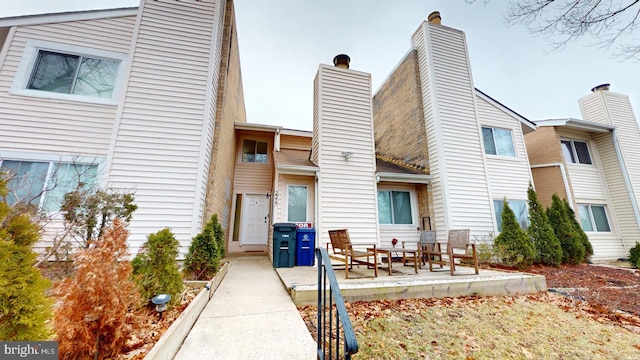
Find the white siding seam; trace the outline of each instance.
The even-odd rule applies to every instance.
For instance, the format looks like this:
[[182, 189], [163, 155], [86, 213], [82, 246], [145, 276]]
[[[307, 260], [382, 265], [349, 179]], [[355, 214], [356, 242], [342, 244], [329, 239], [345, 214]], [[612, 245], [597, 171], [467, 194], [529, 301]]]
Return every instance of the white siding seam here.
[[[213, 24], [211, 36], [209, 54], [215, 60], [209, 62], [205, 94], [200, 146], [197, 176], [195, 185], [194, 204], [191, 226], [191, 237], [193, 238], [199, 231], [203, 220], [199, 207], [203, 207], [204, 203], [202, 196], [203, 186], [205, 194], [208, 181], [204, 180], [204, 184], [202, 180], [208, 176], [209, 169], [212, 165], [210, 161], [206, 161], [205, 156], [211, 156], [211, 152], [203, 151], [213, 144], [206, 144], [208, 137], [208, 126], [211, 126], [211, 136], [212, 142], [215, 141], [215, 124], [217, 97], [217, 90], [219, 85], [220, 76], [218, 76], [215, 86], [212, 81], [217, 66], [215, 63], [221, 60], [218, 55], [218, 51], [221, 45], [217, 35], [220, 30], [219, 24]], [[212, 19], [224, 22], [225, 8], [221, 3], [227, 3], [223, 0], [218, 0], [214, 10], [216, 12]], [[213, 112], [214, 123], [209, 125], [209, 112]], [[212, 105], [213, 90], [216, 90], [215, 98]], [[204, 168], [206, 163], [210, 164], [206, 169]], [[212, 145], [209, 149], [213, 149]]]
[[129, 53], [128, 54], [128, 61], [121, 71], [125, 71], [126, 75], [122, 85], [123, 89], [118, 100], [118, 104], [110, 141], [106, 157], [105, 166], [105, 174], [107, 175], [105, 179], [103, 179], [105, 185], [109, 183], [109, 179], [118, 136], [119, 128], [121, 123], [124, 110], [125, 99], [128, 94], [128, 90], [134, 61], [134, 56], [139, 32], [142, 18], [142, 12], [144, 8], [143, 4], [141, 3], [137, 14], [133, 32], [131, 37]]
[[[477, 93], [474, 86], [470, 63], [468, 48], [465, 46], [465, 57], [467, 62], [467, 66], [469, 79], [470, 91], [472, 95], [473, 109], [474, 109], [478, 135], [478, 147], [481, 151], [482, 165], [484, 172], [484, 176], [486, 184], [487, 193], [491, 214], [490, 218], [492, 223], [492, 228], [497, 232], [497, 218], [492, 214], [495, 214], [493, 195], [490, 178], [488, 170], [486, 153], [484, 151], [484, 145], [482, 141], [482, 125], [478, 118], [479, 111], [478, 110], [478, 102]], [[513, 133], [514, 138], [512, 139], [515, 153], [517, 157], [519, 157], [518, 144], [520, 143]], [[466, 36], [464, 32], [462, 32], [462, 40], [464, 44], [466, 44]], [[509, 113], [508, 116], [512, 117]], [[511, 131], [515, 133], [515, 130]]]
[[[439, 141], [443, 137], [440, 121], [440, 112], [438, 104], [434, 99], [437, 91], [436, 85], [434, 82], [435, 78], [435, 74], [433, 65], [434, 61], [432, 52], [428, 50], [431, 48], [431, 40], [429, 35], [428, 37], [429, 30], [427, 22], [423, 22], [422, 29], [423, 27], [422, 35], [424, 39], [424, 49], [426, 55], [428, 66], [427, 70], [429, 79], [433, 84], [429, 92], [430, 99], [428, 99], [431, 103], [432, 112], [431, 116], [434, 123], [434, 131], [437, 144], [436, 144], [440, 175], [440, 187], [442, 204], [444, 211], [444, 223], [445, 229], [440, 229], [440, 231], [449, 229], [449, 223], [452, 215], [449, 204], [448, 193], [447, 169], [443, 154], [445, 154], [443, 141]], [[425, 94], [424, 87], [432, 84], [422, 84], [423, 94]], [[425, 115], [425, 121], [428, 121], [427, 113]], [[422, 108], [425, 108], [424, 103]], [[424, 69], [418, 69], [421, 71]]]

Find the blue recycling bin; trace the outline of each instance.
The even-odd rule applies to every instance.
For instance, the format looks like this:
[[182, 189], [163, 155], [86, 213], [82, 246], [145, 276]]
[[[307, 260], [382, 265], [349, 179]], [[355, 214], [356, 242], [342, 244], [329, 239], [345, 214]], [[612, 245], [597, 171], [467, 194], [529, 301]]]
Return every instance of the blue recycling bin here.
[[297, 230], [296, 237], [296, 266], [313, 266], [315, 258], [314, 259], [315, 239], [315, 229], [311, 228], [301, 228]]
[[289, 267], [293, 267], [294, 265], [296, 242], [296, 223], [275, 223], [274, 225], [273, 240], [273, 264], [274, 268]]

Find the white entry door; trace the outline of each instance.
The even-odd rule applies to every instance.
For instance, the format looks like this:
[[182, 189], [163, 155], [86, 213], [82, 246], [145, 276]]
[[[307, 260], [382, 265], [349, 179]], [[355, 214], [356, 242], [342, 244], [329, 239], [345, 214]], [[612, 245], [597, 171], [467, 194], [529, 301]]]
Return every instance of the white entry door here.
[[269, 208], [270, 200], [267, 196], [267, 194], [248, 194], [244, 197], [242, 221], [242, 229], [240, 243], [242, 245], [267, 245], [269, 220]]

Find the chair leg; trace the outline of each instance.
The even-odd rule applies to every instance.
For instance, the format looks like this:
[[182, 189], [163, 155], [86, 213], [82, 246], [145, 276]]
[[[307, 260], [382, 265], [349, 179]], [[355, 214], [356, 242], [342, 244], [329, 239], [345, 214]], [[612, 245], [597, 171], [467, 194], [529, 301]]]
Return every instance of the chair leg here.
[[477, 254], [474, 250], [473, 254], [473, 258], [475, 267], [475, 274], [479, 274], [479, 268], [478, 263]]
[[455, 260], [452, 252], [449, 252], [449, 258], [450, 268], [451, 276], [454, 276], [455, 268]]
[[345, 279], [348, 279], [349, 277], [349, 269], [350, 265], [349, 260], [349, 256], [347, 255], [345, 255]]

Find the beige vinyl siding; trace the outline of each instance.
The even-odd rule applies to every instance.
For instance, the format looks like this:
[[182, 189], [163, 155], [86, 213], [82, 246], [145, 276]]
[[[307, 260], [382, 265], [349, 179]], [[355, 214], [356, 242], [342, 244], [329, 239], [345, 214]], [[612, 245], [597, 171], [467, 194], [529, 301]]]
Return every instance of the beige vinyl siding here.
[[[253, 136], [249, 134], [244, 134], [237, 137], [239, 138], [236, 155], [236, 162], [233, 188], [235, 194], [250, 193], [271, 193], [273, 185], [273, 155], [272, 157], [273, 145], [271, 139]], [[242, 156], [241, 152], [244, 139], [268, 142], [267, 159], [267, 163], [256, 163], [242, 162]]]
[[612, 125], [611, 120], [607, 113], [604, 105], [603, 98], [599, 92], [590, 94], [580, 99], [579, 101], [582, 117], [586, 120], [602, 124]]
[[[575, 201], [579, 202], [588, 200], [593, 201], [605, 201], [607, 198], [604, 191], [605, 185], [602, 181], [599, 168], [595, 166], [574, 164], [567, 164], [567, 172], [571, 181]], [[593, 158], [593, 151], [591, 151], [592, 160]]]
[[131, 224], [130, 247], [134, 253], [144, 241], [147, 235], [169, 226], [181, 244], [181, 252], [185, 253], [192, 238], [201, 225], [201, 208], [204, 201], [204, 181], [208, 170], [205, 158], [209, 156], [212, 136], [217, 89], [212, 84], [218, 77], [213, 75], [219, 64], [219, 24], [224, 9], [219, 6], [219, 2], [163, 2], [144, 0], [141, 5], [128, 86], [114, 136], [110, 178], [110, 186], [117, 188], [135, 188], [138, 207]]
[[494, 223], [481, 144], [480, 129], [476, 118], [474, 92], [469, 65], [464, 34], [457, 30], [425, 22], [414, 36], [413, 42], [418, 51], [428, 136], [431, 173], [434, 177], [433, 188], [436, 214], [443, 212], [445, 216], [444, 222], [440, 216], [436, 216], [437, 229], [469, 228], [478, 235], [485, 235], [494, 229]]
[[[106, 156], [108, 149], [117, 107], [112, 105], [102, 105], [62, 100], [56, 100], [9, 94], [9, 90], [13, 84], [18, 66], [23, 56], [26, 44], [30, 40], [36, 40], [124, 54], [128, 54], [136, 16], [116, 18], [67, 22], [16, 27], [13, 37], [8, 38], [5, 45], [9, 46], [5, 60], [0, 66], [0, 116], [2, 123], [0, 130], [0, 138], [13, 140], [2, 144], [3, 150], [26, 151], [94, 156]], [[120, 71], [126, 71], [125, 67], [121, 66]]]
[[481, 126], [506, 129], [511, 130], [515, 154], [515, 158], [500, 156], [485, 155], [485, 159], [487, 166], [491, 195], [494, 200], [505, 198], [526, 200], [528, 184], [532, 182], [531, 173], [522, 132], [521, 122], [497, 108], [479, 96], [476, 97], [478, 116]]
[[310, 137], [293, 136], [285, 135], [280, 135], [280, 145], [281, 149], [309, 150], [311, 147], [312, 138]]
[[[353, 243], [377, 243], [378, 238], [377, 229], [375, 167], [375, 158], [373, 136], [373, 124], [371, 108], [371, 79], [369, 74], [329, 66], [321, 65], [316, 79], [318, 96], [316, 113], [320, 117], [314, 119], [314, 125], [318, 130], [318, 140], [317, 163], [320, 168], [318, 184], [319, 197], [319, 237], [322, 242], [328, 242], [328, 229], [348, 228]], [[341, 152], [352, 152], [351, 158], [347, 161]]]
[[[611, 241], [600, 243], [596, 248], [594, 244], [594, 257], [603, 258], [614, 258], [627, 256], [627, 250], [635, 245], [635, 241], [640, 239], [640, 231], [629, 196], [620, 164], [613, 145], [612, 136], [609, 132], [605, 134], [599, 134], [594, 137], [598, 150], [600, 160], [610, 199], [610, 205], [609, 211], [611, 223], [617, 222], [617, 227], [620, 233], [609, 240]], [[624, 238], [625, 244], [620, 240]]]

